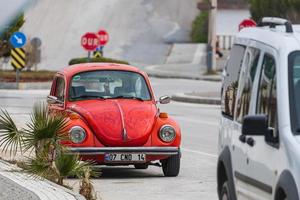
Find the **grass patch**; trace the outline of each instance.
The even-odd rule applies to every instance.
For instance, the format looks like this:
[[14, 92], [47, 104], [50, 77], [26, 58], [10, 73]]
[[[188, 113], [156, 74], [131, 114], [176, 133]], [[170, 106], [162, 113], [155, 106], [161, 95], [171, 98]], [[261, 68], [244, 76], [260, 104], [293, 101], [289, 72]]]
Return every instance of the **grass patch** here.
[[208, 39], [208, 21], [209, 15], [208, 11], [201, 11], [201, 13], [196, 17], [194, 21], [193, 21], [191, 34], [190, 34], [192, 42], [199, 43], [207, 43]]
[[[41, 71], [21, 71], [20, 74], [20, 82], [45, 82], [52, 81], [55, 73], [57, 72], [53, 71], [48, 71], [45, 70]], [[1, 70], [0, 73], [0, 82], [15, 82], [16, 80], [16, 72], [12, 70]]]
[[83, 63], [111, 63], [126, 64], [130, 64], [126, 61], [113, 59], [111, 58], [102, 57], [98, 58], [89, 58], [89, 59], [86, 57], [82, 57], [84, 58], [76, 58], [72, 59], [69, 61], [69, 65], [71, 65]]

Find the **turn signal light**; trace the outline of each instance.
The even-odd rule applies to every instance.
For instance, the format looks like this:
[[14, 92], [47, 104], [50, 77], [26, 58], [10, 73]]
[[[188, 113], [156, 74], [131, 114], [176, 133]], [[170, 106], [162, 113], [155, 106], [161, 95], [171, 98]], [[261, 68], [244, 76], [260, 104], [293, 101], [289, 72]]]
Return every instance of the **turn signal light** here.
[[159, 116], [161, 118], [168, 118], [168, 114], [166, 113], [160, 113]]
[[75, 113], [71, 113], [69, 116], [70, 119], [73, 120], [79, 119], [81, 117], [79, 115]]

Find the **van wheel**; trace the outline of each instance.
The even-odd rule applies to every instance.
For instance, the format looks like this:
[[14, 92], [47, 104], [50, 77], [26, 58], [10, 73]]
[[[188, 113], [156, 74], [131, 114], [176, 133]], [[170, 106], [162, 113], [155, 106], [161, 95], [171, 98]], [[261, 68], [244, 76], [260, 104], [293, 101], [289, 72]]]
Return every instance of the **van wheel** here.
[[162, 169], [165, 176], [169, 177], [173, 177], [178, 176], [180, 169], [180, 154], [176, 154], [178, 155], [170, 156], [170, 157], [166, 159], [161, 161], [162, 165]]
[[219, 200], [231, 200], [230, 196], [229, 191], [228, 181], [225, 181], [222, 187], [221, 193], [220, 197], [222, 198]]
[[147, 169], [148, 168], [148, 164], [142, 163], [138, 163], [140, 164], [134, 164], [135, 169]]

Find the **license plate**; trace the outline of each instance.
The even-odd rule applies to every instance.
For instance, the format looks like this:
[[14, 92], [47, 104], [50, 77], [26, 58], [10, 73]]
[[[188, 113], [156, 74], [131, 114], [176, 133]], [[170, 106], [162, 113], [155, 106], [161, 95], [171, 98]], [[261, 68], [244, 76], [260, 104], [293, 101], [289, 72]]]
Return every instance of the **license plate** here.
[[104, 157], [105, 162], [146, 162], [146, 156], [145, 154], [141, 154], [123, 153], [106, 153]]

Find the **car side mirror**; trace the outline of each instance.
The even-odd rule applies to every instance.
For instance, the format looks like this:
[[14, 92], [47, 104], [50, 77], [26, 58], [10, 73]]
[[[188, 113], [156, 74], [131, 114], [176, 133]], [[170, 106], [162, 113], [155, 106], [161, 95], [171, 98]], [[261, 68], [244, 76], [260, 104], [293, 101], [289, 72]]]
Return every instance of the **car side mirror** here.
[[52, 104], [62, 104], [64, 103], [57, 98], [57, 97], [50, 95], [48, 96], [47, 97], [47, 103]]
[[269, 133], [268, 124], [268, 117], [267, 115], [259, 114], [257, 115], [248, 115], [243, 118], [242, 131], [242, 135], [266, 135]]
[[166, 104], [170, 103], [171, 99], [169, 96], [165, 95], [166, 96], [161, 96], [159, 99], [159, 103], [162, 104]]

